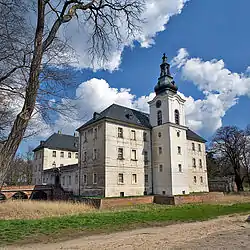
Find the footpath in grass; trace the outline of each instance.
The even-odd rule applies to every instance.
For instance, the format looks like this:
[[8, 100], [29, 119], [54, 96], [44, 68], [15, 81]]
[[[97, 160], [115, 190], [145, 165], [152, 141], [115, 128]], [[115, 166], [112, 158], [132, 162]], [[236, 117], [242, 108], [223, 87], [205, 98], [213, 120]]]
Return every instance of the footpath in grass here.
[[37, 237], [42, 239], [51, 238], [55, 233], [59, 239], [67, 232], [71, 232], [71, 236], [74, 237], [74, 231], [77, 235], [80, 231], [84, 236], [84, 233], [95, 233], [109, 231], [123, 230], [132, 225], [138, 227], [148, 225], [158, 224], [167, 222], [172, 223], [177, 222], [200, 221], [216, 218], [218, 216], [239, 213], [245, 213], [250, 212], [250, 203], [243, 203], [245, 204], [223, 205], [189, 205], [172, 207], [168, 206], [155, 205], [141, 206], [119, 211], [103, 211], [90, 213], [86, 213], [81, 215], [57, 217], [33, 220], [0, 220], [0, 244], [2, 245], [24, 241]]

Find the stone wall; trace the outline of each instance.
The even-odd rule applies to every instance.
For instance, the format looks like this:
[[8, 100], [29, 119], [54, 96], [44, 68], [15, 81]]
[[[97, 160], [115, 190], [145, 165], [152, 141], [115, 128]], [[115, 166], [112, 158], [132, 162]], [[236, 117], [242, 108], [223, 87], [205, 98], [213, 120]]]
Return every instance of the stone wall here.
[[219, 200], [223, 198], [224, 196], [225, 195], [221, 192], [212, 192], [210, 193], [194, 194], [174, 196], [155, 196], [154, 202], [157, 204], [176, 205], [186, 204], [201, 203], [208, 203], [210, 202]]

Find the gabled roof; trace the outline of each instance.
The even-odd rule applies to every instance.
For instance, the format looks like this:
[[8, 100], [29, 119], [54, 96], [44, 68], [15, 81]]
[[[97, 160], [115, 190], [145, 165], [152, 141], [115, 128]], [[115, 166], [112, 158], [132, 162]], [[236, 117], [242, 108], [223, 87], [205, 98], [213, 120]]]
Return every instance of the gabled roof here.
[[207, 142], [206, 140], [191, 130], [189, 128], [187, 131], [187, 139], [190, 140], [191, 140], [204, 143]]
[[46, 141], [41, 141], [40, 145], [33, 150], [33, 152], [37, 151], [43, 148], [47, 148], [61, 150], [66, 150], [74, 152], [77, 152], [78, 150], [78, 141], [79, 141], [78, 137], [63, 134], [55, 133], [49, 137]]
[[92, 124], [102, 119], [107, 118], [127, 123], [144, 127], [148, 128], [152, 128], [151, 127], [149, 120], [149, 114], [143, 113], [143, 112], [132, 109], [115, 104], [113, 104], [100, 113], [94, 113], [94, 117], [79, 128], [76, 130], [80, 130], [82, 128]]

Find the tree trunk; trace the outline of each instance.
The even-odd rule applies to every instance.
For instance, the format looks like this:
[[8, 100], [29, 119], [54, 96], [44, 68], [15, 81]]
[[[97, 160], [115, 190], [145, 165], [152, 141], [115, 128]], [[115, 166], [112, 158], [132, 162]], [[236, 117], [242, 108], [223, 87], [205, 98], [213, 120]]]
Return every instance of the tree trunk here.
[[233, 169], [235, 170], [235, 182], [237, 187], [237, 191], [240, 192], [240, 191], [244, 191], [243, 186], [242, 178], [241, 178], [239, 169], [235, 169], [237, 168]]
[[17, 116], [14, 122], [14, 124], [10, 133], [0, 152], [0, 191], [3, 184], [4, 184], [4, 180], [9, 169], [10, 164], [13, 159], [20, 144], [27, 128], [30, 119], [35, 107], [37, 94], [39, 87], [39, 76], [42, 59], [43, 53], [43, 39], [45, 12], [45, 5], [44, 0], [38, 0], [38, 5], [37, 24], [34, 42], [34, 49], [29, 76], [26, 92], [25, 100], [21, 112]]

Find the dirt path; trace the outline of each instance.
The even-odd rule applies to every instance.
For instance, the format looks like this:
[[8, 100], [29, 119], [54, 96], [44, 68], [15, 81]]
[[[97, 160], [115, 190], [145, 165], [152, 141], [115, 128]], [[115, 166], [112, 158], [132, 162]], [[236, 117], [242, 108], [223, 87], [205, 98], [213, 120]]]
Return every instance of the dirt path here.
[[107, 235], [98, 235], [80, 238], [59, 243], [37, 244], [29, 245], [18, 247], [9, 247], [4, 249], [18, 249], [22, 250], [35, 249], [49, 250], [50, 249], [75, 249], [98, 250], [112, 250], [116, 249], [129, 250], [140, 249], [144, 250], [149, 249], [211, 249], [250, 249], [250, 224], [244, 222], [247, 216], [232, 216], [222, 217], [218, 219], [202, 222], [186, 223], [161, 227], [147, 228], [124, 232], [114, 233]]

